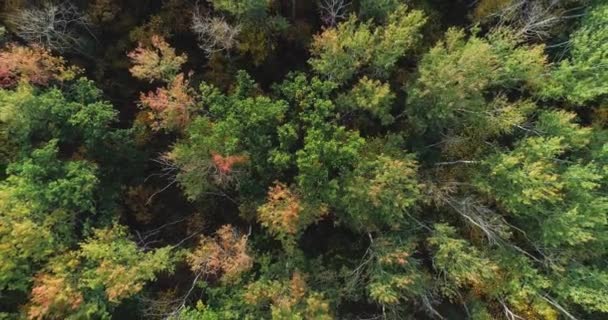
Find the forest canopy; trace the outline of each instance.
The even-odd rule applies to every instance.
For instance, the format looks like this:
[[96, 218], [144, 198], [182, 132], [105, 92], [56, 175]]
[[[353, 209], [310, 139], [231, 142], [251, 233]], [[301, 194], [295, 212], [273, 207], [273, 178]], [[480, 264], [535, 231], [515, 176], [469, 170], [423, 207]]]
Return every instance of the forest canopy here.
[[601, 0], [87, 0], [8, 0], [0, 3], [0, 319], [277, 319], [410, 319], [599, 320], [608, 318], [608, 3]]

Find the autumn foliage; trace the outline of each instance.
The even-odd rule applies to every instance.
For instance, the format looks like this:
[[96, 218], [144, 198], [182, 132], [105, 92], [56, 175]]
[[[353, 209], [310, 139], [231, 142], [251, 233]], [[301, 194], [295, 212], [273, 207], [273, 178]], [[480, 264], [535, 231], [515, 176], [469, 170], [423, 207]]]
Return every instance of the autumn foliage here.
[[292, 318], [294, 314], [304, 315], [304, 319], [328, 320], [333, 318], [330, 314], [329, 309], [329, 305], [323, 296], [311, 290], [307, 284], [306, 279], [308, 276], [297, 270], [292, 273], [290, 278], [282, 281], [261, 281], [252, 283], [248, 285], [243, 297], [244, 301], [248, 304], [253, 305], [263, 305], [269, 302], [273, 319], [288, 319]]
[[322, 204], [312, 205], [303, 202], [299, 194], [284, 184], [276, 181], [275, 184], [269, 188], [267, 195], [266, 203], [259, 207], [257, 211], [258, 221], [275, 237], [282, 242], [286, 250], [293, 250], [295, 247], [295, 241], [307, 227], [323, 218], [327, 213], [327, 207]]
[[65, 278], [46, 274], [39, 274], [35, 280], [35, 284], [31, 294], [31, 304], [28, 310], [28, 319], [45, 319], [52, 318], [56, 315], [66, 314], [74, 311], [83, 303], [83, 297], [79, 292], [70, 287]]
[[248, 252], [247, 243], [248, 235], [239, 235], [237, 230], [230, 225], [224, 225], [217, 231], [213, 237], [201, 237], [200, 241], [196, 249], [187, 256], [187, 260], [193, 273], [220, 278], [224, 281], [229, 281], [235, 279], [242, 273], [250, 269], [252, 266], [253, 261]]
[[273, 233], [277, 234], [282, 233], [286, 233], [290, 235], [294, 235], [299, 231], [302, 207], [300, 197], [293, 192], [284, 184], [280, 183], [276, 183], [275, 185], [270, 187], [268, 192], [266, 204], [259, 208], [258, 213], [258, 218], [263, 226], [267, 228]]
[[211, 152], [211, 161], [213, 169], [213, 178], [218, 185], [227, 185], [232, 183], [236, 179], [235, 170], [235, 166], [242, 165], [248, 162], [248, 157], [243, 155], [235, 155], [223, 156], [215, 152]]
[[166, 82], [171, 82], [178, 73], [182, 65], [186, 62], [187, 58], [186, 54], [177, 55], [172, 47], [167, 43], [163, 37], [154, 34], [151, 39], [152, 48], [146, 48], [141, 44], [133, 51], [128, 54], [128, 56], [134, 65], [129, 70], [134, 77], [152, 82], [158, 80]]
[[113, 0], [5, 0], [0, 15], [0, 320], [86, 320], [90, 319], [215, 320], [446, 319], [503, 320], [608, 320], [608, 0], [284, 0], [129, 1]]
[[46, 86], [52, 81], [62, 81], [72, 79], [78, 72], [77, 68], [67, 66], [63, 58], [54, 56], [47, 50], [40, 46], [34, 45], [29, 47], [14, 45], [9, 45], [7, 49], [0, 52], [0, 87], [6, 88], [15, 86], [21, 80], [26, 81], [32, 84]]
[[162, 87], [158, 88], [154, 91], [140, 94], [140, 102], [141, 106], [146, 112], [154, 130], [167, 129], [177, 129], [184, 128], [190, 118], [190, 112], [189, 108], [194, 104], [194, 100], [189, 93], [188, 81], [184, 79], [184, 75], [180, 73], [169, 83], [167, 87]]

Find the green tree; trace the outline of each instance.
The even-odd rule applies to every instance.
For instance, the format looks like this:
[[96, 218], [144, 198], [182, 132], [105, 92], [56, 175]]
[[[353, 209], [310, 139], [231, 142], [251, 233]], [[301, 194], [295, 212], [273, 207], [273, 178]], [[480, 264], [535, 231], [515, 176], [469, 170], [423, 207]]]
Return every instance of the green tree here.
[[142, 290], [145, 283], [156, 279], [156, 273], [172, 270], [174, 265], [171, 248], [166, 247], [146, 252], [139, 248], [136, 243], [129, 239], [125, 226], [116, 225], [109, 228], [93, 230], [93, 235], [81, 243], [78, 250], [66, 252], [54, 258], [41, 274], [37, 275], [30, 302], [27, 309], [28, 317], [35, 319], [54, 317], [69, 319], [78, 319], [86, 317], [110, 318], [110, 312], [124, 300], [136, 295]]
[[344, 220], [357, 230], [372, 231], [387, 227], [398, 229], [403, 225], [408, 224], [408, 215], [413, 214], [413, 209], [420, 197], [420, 184], [417, 180], [417, 163], [410, 155], [402, 158], [395, 158], [381, 154], [367, 159], [361, 159], [357, 166], [345, 179], [343, 194], [341, 201], [341, 206], [345, 212]]
[[2, 260], [3, 275], [0, 289], [13, 289], [26, 290], [37, 267], [56, 250], [63, 250], [76, 241], [75, 230], [77, 215], [84, 213], [95, 213], [94, 196], [98, 183], [96, 175], [97, 169], [94, 164], [84, 161], [62, 161], [58, 159], [57, 140], [52, 140], [47, 145], [32, 152], [31, 158], [12, 164], [8, 167], [9, 176], [0, 185], [2, 196], [2, 205], [5, 209], [0, 216], [3, 225], [0, 239], [3, 255], [11, 258]]
[[530, 234], [534, 234], [545, 245], [553, 246], [564, 245], [579, 245], [584, 243], [597, 241], [604, 242], [603, 237], [596, 237], [606, 228], [608, 220], [605, 214], [607, 203], [607, 199], [599, 194], [603, 188], [603, 171], [597, 163], [579, 158], [564, 158], [567, 154], [588, 145], [590, 141], [590, 128], [583, 128], [571, 122], [574, 116], [565, 112], [546, 112], [539, 117], [537, 131], [545, 136], [526, 138], [520, 141], [512, 152], [500, 153], [488, 158], [485, 164], [488, 170], [485, 176], [479, 178], [481, 188], [495, 197], [507, 211], [529, 221], [525, 227]]
[[472, 157], [483, 149], [483, 142], [501, 135], [512, 133], [515, 128], [520, 128], [530, 113], [537, 107], [531, 101], [524, 99], [525, 95], [518, 94], [519, 99], [508, 98], [509, 93], [514, 90], [535, 92], [539, 88], [546, 70], [546, 59], [542, 46], [531, 46], [520, 44], [514, 34], [507, 30], [498, 30], [483, 38], [473, 35], [467, 39], [463, 30], [450, 29], [442, 40], [424, 56], [418, 68], [418, 77], [408, 91], [406, 114], [411, 117], [410, 125], [435, 140], [443, 136], [443, 147], [446, 154], [457, 158]]
[[370, 115], [375, 118], [379, 119], [382, 125], [388, 125], [394, 122], [394, 118], [391, 113], [395, 98], [395, 94], [391, 90], [388, 84], [364, 76], [354, 86], [349, 93], [343, 94], [336, 99], [336, 103], [341, 111], [347, 114], [357, 112]]
[[245, 73], [240, 73], [237, 80], [238, 84], [232, 94], [224, 95], [217, 89], [204, 83], [201, 87], [202, 105], [209, 112], [209, 116], [196, 117], [186, 131], [187, 137], [177, 144], [166, 157], [178, 167], [182, 169], [177, 175], [177, 179], [191, 199], [198, 199], [211, 189], [239, 185], [245, 188], [254, 188], [251, 192], [264, 192], [263, 182], [273, 178], [272, 170], [268, 163], [269, 153], [276, 139], [276, 127], [283, 120], [287, 107], [283, 101], [276, 101], [264, 96], [257, 96], [254, 91], [255, 85]]
[[416, 10], [410, 11], [404, 6], [400, 6], [388, 16], [386, 24], [375, 26], [370, 22], [361, 22], [353, 15], [346, 21], [333, 28], [327, 29], [315, 37], [311, 49], [312, 58], [308, 61], [313, 70], [318, 74], [337, 83], [342, 84], [349, 80], [360, 72], [365, 72], [373, 76], [385, 78], [393, 71], [399, 59], [403, 57], [414, 49], [420, 38], [420, 29], [424, 24], [426, 19], [421, 11]]
[[561, 61], [553, 71], [543, 91], [543, 96], [552, 99], [563, 97], [572, 103], [579, 105], [604, 97], [608, 92], [608, 66], [608, 5], [598, 3], [596, 5], [589, 7], [580, 27], [570, 36], [570, 58]]

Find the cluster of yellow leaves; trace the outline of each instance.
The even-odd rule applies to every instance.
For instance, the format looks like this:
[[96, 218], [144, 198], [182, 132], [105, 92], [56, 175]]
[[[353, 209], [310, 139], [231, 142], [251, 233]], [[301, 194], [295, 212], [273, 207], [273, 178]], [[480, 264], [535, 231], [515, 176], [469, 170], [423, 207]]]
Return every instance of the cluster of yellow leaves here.
[[239, 235], [235, 228], [230, 225], [224, 225], [216, 232], [214, 237], [202, 237], [198, 245], [194, 251], [188, 254], [187, 259], [189, 265], [192, 271], [199, 274], [211, 275], [221, 277], [223, 281], [230, 281], [235, 279], [243, 272], [249, 270], [252, 266], [253, 260], [248, 253], [247, 242], [247, 235]]
[[146, 48], [140, 43], [136, 49], [128, 54], [134, 66], [129, 69], [132, 75], [138, 79], [147, 80], [151, 82], [157, 80], [164, 81], [170, 83], [177, 75], [182, 65], [188, 60], [186, 54], [177, 55], [174, 50], [166, 41], [163, 37], [154, 34], [151, 38], [151, 44], [152, 48]]
[[419, 284], [420, 280], [420, 274], [410, 260], [411, 254], [415, 248], [410, 245], [400, 245], [395, 243], [389, 239], [383, 238], [378, 238], [375, 242], [377, 252], [374, 253], [375, 257], [375, 267], [372, 272], [369, 287], [369, 296], [375, 301], [383, 305], [395, 305], [401, 301], [413, 292], [416, 292], [416, 288]]
[[393, 251], [385, 253], [378, 258], [379, 262], [386, 265], [394, 265], [403, 266], [407, 264], [411, 253], [403, 248], [397, 248]]
[[249, 284], [243, 298], [247, 304], [259, 306], [270, 302], [272, 315], [272, 319], [310, 319], [325, 320], [332, 319], [329, 310], [329, 305], [319, 294], [309, 291], [303, 274], [296, 270], [289, 281], [282, 282], [278, 281], [262, 281]]
[[94, 230], [94, 237], [82, 244], [78, 256], [81, 261], [86, 263], [86, 268], [82, 271], [81, 282], [90, 288], [99, 289], [104, 289], [107, 299], [112, 303], [118, 303], [122, 300], [128, 298], [141, 291], [146, 281], [154, 280], [157, 272], [170, 270], [172, 266], [170, 248], [166, 247], [147, 252], [142, 251], [133, 241], [129, 240], [126, 228], [118, 225], [111, 228]]
[[391, 72], [398, 60], [409, 51], [414, 48], [419, 39], [418, 31], [424, 24], [426, 19], [422, 11], [417, 10], [409, 11], [405, 5], [400, 5], [389, 17], [386, 25], [373, 27], [370, 22], [358, 23], [355, 14], [335, 28], [326, 29], [320, 34], [314, 36], [310, 51], [313, 57], [308, 61], [316, 72], [337, 82], [342, 83], [350, 79], [363, 68], [368, 69], [374, 75], [385, 76]]
[[15, 85], [20, 81], [26, 81], [32, 84], [39, 85], [46, 85], [51, 81], [63, 81], [73, 79], [79, 72], [78, 68], [66, 66], [64, 58], [54, 56], [46, 49], [36, 45], [29, 47], [14, 45], [9, 45], [4, 51], [0, 52], [0, 87], [11, 87]]
[[106, 296], [110, 302], [117, 303], [121, 301], [122, 299], [127, 298], [139, 292], [143, 289], [143, 283], [139, 282], [134, 282], [133, 280], [138, 278], [138, 274], [142, 271], [137, 268], [129, 267], [113, 263], [109, 261], [102, 261], [96, 271], [99, 276], [104, 278]]
[[358, 110], [364, 110], [380, 120], [383, 125], [391, 124], [394, 120], [394, 119], [390, 112], [391, 112], [392, 104], [395, 98], [395, 94], [391, 91], [390, 86], [386, 83], [363, 76], [348, 94], [341, 96], [338, 101], [344, 108]]
[[537, 155], [543, 155], [546, 151], [542, 149], [549, 149], [556, 154], [562, 153], [561, 138], [555, 137], [547, 139], [534, 137], [524, 141], [524, 144], [513, 153], [502, 156], [502, 162], [495, 165], [492, 171], [491, 175], [502, 175], [509, 178], [512, 184], [521, 185], [521, 192], [514, 201], [520, 202], [526, 205], [530, 205], [540, 201], [556, 202], [562, 199], [563, 182], [560, 181], [559, 175], [556, 171], [556, 164], [549, 158], [552, 154], [548, 154], [547, 158], [535, 156]]
[[383, 305], [393, 305], [398, 303], [401, 297], [401, 296], [397, 290], [401, 289], [405, 289], [413, 283], [411, 277], [403, 275], [396, 275], [391, 277], [385, 282], [375, 282], [369, 285], [369, 294], [372, 299], [377, 302]]

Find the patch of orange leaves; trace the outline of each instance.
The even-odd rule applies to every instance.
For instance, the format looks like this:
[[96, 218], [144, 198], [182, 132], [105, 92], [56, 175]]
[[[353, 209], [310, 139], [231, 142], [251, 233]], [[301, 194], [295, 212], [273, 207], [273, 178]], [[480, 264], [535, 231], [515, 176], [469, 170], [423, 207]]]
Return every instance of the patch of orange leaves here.
[[298, 232], [301, 224], [300, 218], [300, 214], [302, 210], [301, 202], [299, 196], [290, 190], [285, 184], [276, 182], [274, 186], [270, 187], [267, 197], [267, 201], [258, 211], [258, 217], [262, 225], [275, 234], [285, 233], [293, 235]]
[[168, 86], [158, 88], [154, 91], [140, 94], [140, 102], [142, 107], [148, 110], [148, 114], [152, 123], [152, 129], [158, 130], [162, 128], [171, 129], [184, 128], [190, 119], [189, 108], [194, 104], [194, 100], [188, 91], [188, 81], [184, 79], [184, 74], [178, 74]]
[[0, 87], [6, 88], [15, 86], [21, 79], [35, 85], [48, 85], [50, 81], [62, 81], [71, 79], [79, 72], [77, 68], [71, 67], [67, 67], [63, 58], [54, 56], [47, 50], [42, 47], [36, 45], [29, 47], [14, 45], [9, 45], [6, 50], [0, 52]]
[[212, 161], [215, 166], [220, 174], [231, 174], [234, 165], [246, 163], [248, 159], [246, 156], [238, 155], [227, 156], [223, 156], [217, 153], [212, 152]]
[[64, 278], [45, 274], [41, 274], [36, 277], [34, 287], [31, 292], [31, 300], [27, 315], [29, 319], [42, 319], [53, 318], [52, 314], [56, 312], [62, 314], [66, 314], [70, 311], [76, 310], [83, 302], [83, 298], [81, 294], [69, 286]]
[[235, 228], [230, 225], [224, 225], [217, 231], [213, 237], [202, 237], [196, 249], [187, 256], [187, 260], [192, 272], [220, 277], [225, 281], [229, 281], [235, 278], [243, 272], [248, 270], [252, 267], [253, 259], [248, 255], [247, 240], [247, 235], [239, 235]]

